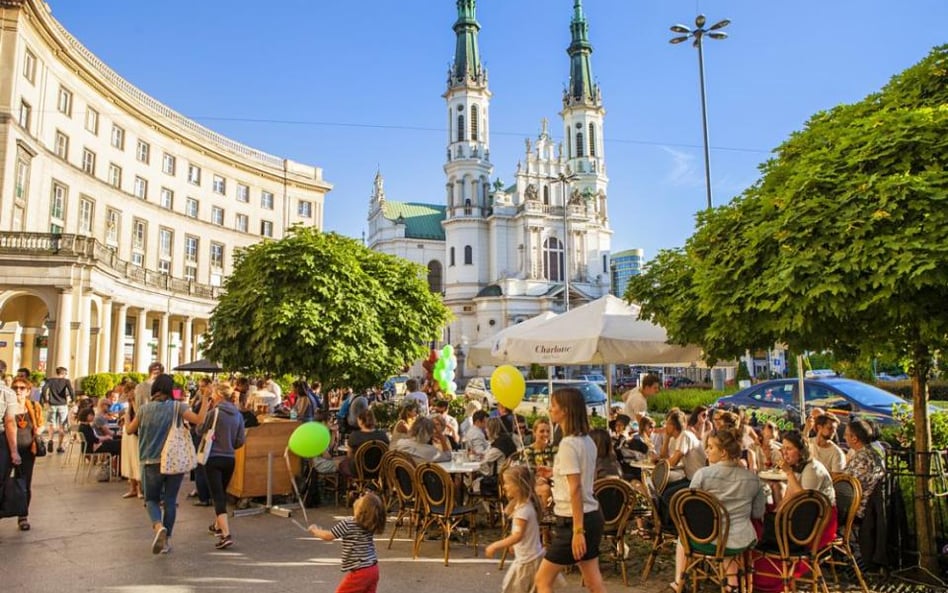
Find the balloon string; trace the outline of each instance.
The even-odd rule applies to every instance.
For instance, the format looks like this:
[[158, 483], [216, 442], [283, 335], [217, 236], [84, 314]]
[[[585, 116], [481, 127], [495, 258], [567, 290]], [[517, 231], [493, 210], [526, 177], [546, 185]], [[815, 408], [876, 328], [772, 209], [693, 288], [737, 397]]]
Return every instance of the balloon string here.
[[302, 513], [306, 523], [309, 524], [309, 522], [304, 502], [300, 494], [291, 466], [289, 458], [289, 447], [286, 447], [283, 455], [292, 487], [296, 496], [298, 502], [299, 502]]

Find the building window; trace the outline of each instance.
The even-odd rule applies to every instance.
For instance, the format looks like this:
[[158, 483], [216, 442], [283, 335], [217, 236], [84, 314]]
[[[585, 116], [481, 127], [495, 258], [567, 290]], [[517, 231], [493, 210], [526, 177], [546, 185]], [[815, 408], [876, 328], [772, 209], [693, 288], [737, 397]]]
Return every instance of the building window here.
[[124, 150], [125, 140], [125, 133], [124, 129], [117, 125], [113, 124], [111, 135], [111, 145], [116, 148], [120, 150]]
[[465, 120], [463, 115], [457, 115], [457, 142], [465, 142]]
[[51, 223], [50, 226], [50, 233], [56, 235], [61, 235], [63, 232], [64, 228], [61, 224]]
[[24, 56], [23, 71], [23, 75], [31, 84], [35, 82], [37, 59], [34, 53], [28, 49], [27, 49]]
[[166, 274], [171, 274], [171, 265], [173, 250], [173, 231], [165, 228], [159, 228], [159, 272]]
[[188, 180], [191, 184], [200, 186], [201, 181], [201, 168], [193, 164], [189, 164], [188, 169]]
[[87, 107], [85, 121], [85, 126], [86, 130], [90, 132], [94, 135], [98, 135], [99, 117], [99, 113], [94, 109], [90, 107]]
[[122, 169], [117, 165], [113, 163], [110, 163], [108, 173], [108, 183], [116, 188], [121, 189], [122, 173]]
[[81, 198], [79, 206], [79, 233], [89, 235], [92, 233], [94, 209], [94, 204], [92, 200], [87, 198]]
[[224, 245], [216, 242], [211, 242], [210, 247], [210, 264], [212, 268], [219, 269], [223, 269], [224, 257]]
[[274, 198], [273, 193], [266, 191], [261, 191], [261, 207], [269, 210], [273, 210], [274, 206]]
[[185, 258], [186, 262], [194, 264], [198, 263], [199, 238], [191, 235], [186, 235], [185, 240]]
[[594, 123], [589, 123], [588, 127], [589, 145], [589, 154], [592, 158], [596, 156], [596, 144], [595, 127]]
[[584, 137], [582, 132], [578, 132], [575, 134], [576, 150], [576, 157], [584, 157]]
[[442, 266], [440, 262], [436, 260], [431, 260], [428, 265], [428, 274], [427, 278], [430, 292], [440, 294], [443, 290], [443, 281]]
[[96, 154], [88, 149], [83, 149], [82, 169], [86, 173], [90, 175], [95, 175], [96, 159]]
[[199, 212], [199, 205], [198, 200], [189, 197], [186, 201], [186, 205], [185, 212], [186, 216], [193, 218], [198, 218]]
[[187, 265], [185, 268], [185, 279], [190, 282], [195, 282], [197, 278], [197, 270], [196, 266], [191, 265]]
[[312, 218], [312, 203], [309, 201], [305, 201], [301, 200], [298, 204], [298, 215], [303, 218]]
[[136, 218], [133, 222], [132, 245], [132, 263], [142, 268], [144, 264], [144, 260], [147, 231], [147, 222]]
[[473, 252], [472, 247], [468, 245], [464, 247], [464, 265], [473, 265]]
[[238, 202], [249, 203], [250, 193], [249, 186], [237, 183], [236, 198]]
[[174, 176], [176, 169], [176, 158], [168, 153], [163, 153], [162, 164], [162, 171], [167, 174]]
[[222, 227], [224, 223], [224, 209], [217, 206], [212, 206], [211, 222]]
[[57, 108], [59, 112], [64, 114], [68, 117], [71, 117], [73, 98], [73, 93], [64, 87], [60, 86], [59, 89], [57, 103]]
[[69, 142], [69, 137], [57, 130], [55, 137], [55, 152], [58, 157], [64, 160], [68, 160]]
[[111, 245], [117, 246], [121, 216], [120, 211], [110, 208], [107, 211], [107, 223], [106, 242]]
[[150, 159], [150, 146], [148, 143], [141, 140], [138, 140], [137, 144], [136, 155], [138, 161], [149, 165]]
[[560, 241], [554, 237], [550, 237], [544, 242], [543, 251], [543, 274], [545, 279], [549, 281], [558, 282], [563, 281], [563, 247]]
[[222, 195], [226, 193], [226, 182], [224, 178], [220, 176], [214, 174], [212, 181], [212, 188], [214, 192]]
[[30, 104], [23, 100], [21, 100], [18, 116], [18, 124], [29, 132], [31, 120], [31, 113], [32, 109]]
[[53, 221], [61, 225], [64, 225], [67, 196], [67, 188], [60, 183], [54, 182], [52, 186], [51, 203], [50, 216]]
[[261, 223], [260, 232], [261, 236], [268, 237], [273, 237], [273, 223], [270, 221], [262, 220]]
[[236, 230], [243, 232], [248, 232], [249, 226], [249, 220], [247, 215], [243, 214], [237, 214], [236, 217], [235, 226]]
[[[30, 172], [30, 161], [25, 158], [18, 158], [17, 161], [15, 175], [15, 198], [22, 201], [27, 195]], [[14, 226], [14, 230], [18, 230], [20, 226]]]
[[161, 207], [169, 210], [173, 210], [173, 204], [174, 192], [168, 188], [162, 187], [160, 191], [160, 198], [159, 203]]
[[454, 265], [455, 267], [455, 248], [451, 247], [449, 251], [449, 266], [453, 267]]
[[133, 192], [135, 196], [143, 200], [147, 200], [148, 181], [141, 177], [136, 176], [134, 181]]
[[479, 137], [478, 128], [478, 105], [472, 105], [470, 111], [470, 117], [471, 139], [472, 141], [477, 142]]

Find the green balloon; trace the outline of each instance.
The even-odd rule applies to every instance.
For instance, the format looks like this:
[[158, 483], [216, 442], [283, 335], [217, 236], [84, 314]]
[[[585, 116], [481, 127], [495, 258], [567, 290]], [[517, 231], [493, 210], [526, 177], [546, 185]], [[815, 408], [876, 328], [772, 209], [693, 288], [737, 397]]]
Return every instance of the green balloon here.
[[290, 436], [288, 446], [293, 453], [302, 458], [313, 458], [322, 454], [329, 446], [331, 439], [331, 435], [329, 430], [324, 424], [317, 422], [306, 422], [297, 427]]

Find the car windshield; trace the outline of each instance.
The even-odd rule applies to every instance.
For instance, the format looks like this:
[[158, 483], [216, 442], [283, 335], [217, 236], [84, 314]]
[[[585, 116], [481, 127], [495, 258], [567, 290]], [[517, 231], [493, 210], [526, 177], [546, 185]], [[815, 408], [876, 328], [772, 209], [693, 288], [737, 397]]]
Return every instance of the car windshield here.
[[895, 404], [906, 404], [905, 400], [889, 392], [874, 386], [859, 381], [849, 380], [825, 381], [835, 387], [856, 401], [859, 405], [867, 407], [884, 408], [888, 408]]

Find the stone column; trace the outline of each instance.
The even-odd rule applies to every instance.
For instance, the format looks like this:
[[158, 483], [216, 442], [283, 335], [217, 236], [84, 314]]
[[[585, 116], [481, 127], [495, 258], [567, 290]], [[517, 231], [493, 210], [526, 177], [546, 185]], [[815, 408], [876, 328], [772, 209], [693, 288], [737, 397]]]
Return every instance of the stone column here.
[[183, 332], [181, 340], [182, 348], [182, 358], [181, 363], [186, 364], [195, 360], [193, 355], [194, 351], [192, 341], [192, 329], [193, 319], [190, 317], [185, 317], [183, 323]]
[[134, 347], [135, 349], [135, 360], [133, 366], [134, 370], [145, 373], [149, 365], [152, 361], [150, 348], [148, 344], [150, 337], [148, 334], [147, 315], [148, 310], [141, 308], [138, 314]]
[[111, 370], [115, 373], [121, 373], [125, 371], [125, 352], [127, 313], [128, 305], [123, 303], [118, 304], [115, 326], [114, 340], [112, 345], [113, 349], [111, 360]]
[[90, 342], [92, 338], [90, 315], [91, 299], [89, 295], [83, 294], [78, 299], [79, 306], [78, 321], [73, 323], [73, 327], [77, 330], [76, 349], [73, 359], [75, 360], [74, 367], [69, 369], [71, 374], [76, 380], [89, 374], [89, 364]]
[[161, 313], [158, 338], [157, 355], [156, 359], [166, 364], [169, 369], [175, 365], [170, 364], [169, 348], [170, 340], [169, 330], [170, 312]]
[[20, 339], [23, 345], [20, 349], [21, 355], [20, 359], [22, 366], [28, 367], [34, 371], [37, 367], [39, 359], [37, 353], [39, 349], [35, 347], [36, 335], [42, 333], [40, 328], [32, 327], [22, 327]]
[[48, 361], [49, 371], [58, 367], [70, 367], [72, 320], [73, 288], [60, 289], [57, 316], [55, 322], [53, 340], [53, 353], [52, 360]]
[[98, 340], [98, 358], [92, 372], [109, 372], [112, 368], [110, 357], [112, 351], [111, 340], [113, 332], [112, 323], [112, 301], [108, 298], [103, 298], [101, 306], [100, 317]]

